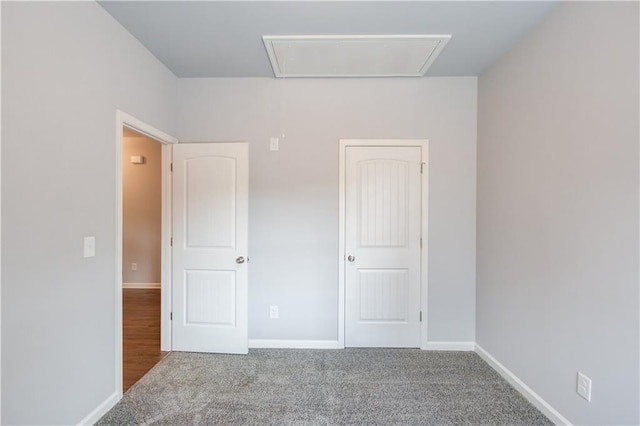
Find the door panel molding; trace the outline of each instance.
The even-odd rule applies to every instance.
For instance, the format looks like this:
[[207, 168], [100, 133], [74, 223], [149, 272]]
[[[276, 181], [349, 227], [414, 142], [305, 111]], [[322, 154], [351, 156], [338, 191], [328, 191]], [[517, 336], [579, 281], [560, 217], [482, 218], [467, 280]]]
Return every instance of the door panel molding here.
[[421, 195], [421, 215], [420, 219], [421, 229], [422, 248], [420, 257], [421, 269], [420, 273], [421, 285], [420, 289], [421, 293], [420, 302], [422, 314], [422, 321], [420, 325], [421, 349], [427, 349], [428, 318], [427, 310], [428, 304], [428, 182], [429, 171], [428, 150], [429, 142], [425, 139], [341, 139], [339, 153], [339, 245], [338, 262], [339, 266], [338, 295], [338, 347], [345, 348], [345, 308], [346, 290], [345, 286], [346, 278], [346, 191], [346, 157], [347, 147], [420, 147], [423, 166], [421, 177], [422, 190]]

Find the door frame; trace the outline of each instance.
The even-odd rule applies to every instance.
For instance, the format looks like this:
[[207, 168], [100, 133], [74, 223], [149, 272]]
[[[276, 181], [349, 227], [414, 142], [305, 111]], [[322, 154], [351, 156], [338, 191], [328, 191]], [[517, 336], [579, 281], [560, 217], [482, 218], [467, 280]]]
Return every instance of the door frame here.
[[123, 271], [122, 253], [123, 235], [123, 177], [122, 156], [123, 138], [122, 134], [125, 127], [144, 135], [161, 144], [162, 151], [161, 180], [162, 201], [161, 246], [161, 351], [171, 351], [171, 322], [170, 318], [171, 306], [171, 267], [171, 222], [172, 191], [171, 174], [172, 145], [178, 143], [178, 139], [161, 131], [137, 118], [120, 110], [116, 110], [116, 139], [115, 148], [116, 208], [115, 251], [115, 375], [116, 391], [120, 400], [123, 394], [122, 386], [123, 382], [123, 335], [122, 331], [123, 321], [123, 301], [122, 297], [123, 285], [122, 275]]
[[421, 341], [420, 348], [425, 349], [427, 344], [428, 296], [428, 185], [429, 168], [428, 155], [429, 141], [425, 139], [341, 139], [339, 151], [339, 224], [338, 289], [338, 347], [345, 348], [345, 293], [346, 289], [345, 284], [346, 278], [345, 271], [346, 253], [345, 249], [346, 239], [346, 147], [379, 147], [383, 146], [396, 147], [421, 147], [421, 161], [424, 165], [424, 171], [421, 175], [422, 188], [421, 193], [421, 236], [423, 243], [421, 251], [421, 296], [420, 300], [422, 319], [420, 327]]

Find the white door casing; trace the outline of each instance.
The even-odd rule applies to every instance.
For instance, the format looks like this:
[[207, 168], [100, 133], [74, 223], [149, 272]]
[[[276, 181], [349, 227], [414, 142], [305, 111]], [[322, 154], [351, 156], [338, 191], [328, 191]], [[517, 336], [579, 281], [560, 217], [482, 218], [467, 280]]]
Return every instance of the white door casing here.
[[172, 332], [173, 351], [186, 351], [246, 354], [248, 350], [248, 276], [247, 272], [248, 220], [248, 143], [194, 143], [174, 145], [173, 158], [173, 310]]
[[420, 248], [426, 238], [426, 189], [422, 184], [427, 182], [422, 173], [427, 150], [426, 141], [392, 141], [368, 141], [342, 141], [342, 176], [344, 201], [341, 210], [341, 217], [344, 227], [343, 241], [344, 305], [344, 345], [351, 347], [420, 347], [426, 330], [421, 327], [421, 305], [426, 306], [426, 294], [422, 296], [422, 286], [426, 290], [426, 261], [426, 247]]

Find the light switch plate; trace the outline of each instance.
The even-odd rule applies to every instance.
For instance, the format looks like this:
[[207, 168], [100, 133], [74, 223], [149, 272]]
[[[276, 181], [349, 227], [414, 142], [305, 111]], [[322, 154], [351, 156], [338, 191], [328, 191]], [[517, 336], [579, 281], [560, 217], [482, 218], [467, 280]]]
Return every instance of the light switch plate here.
[[278, 151], [279, 149], [279, 139], [274, 137], [275, 138], [270, 138], [270, 151]]
[[84, 258], [94, 257], [95, 255], [95, 237], [93, 236], [87, 236], [89, 237], [84, 237], [84, 241], [83, 254]]

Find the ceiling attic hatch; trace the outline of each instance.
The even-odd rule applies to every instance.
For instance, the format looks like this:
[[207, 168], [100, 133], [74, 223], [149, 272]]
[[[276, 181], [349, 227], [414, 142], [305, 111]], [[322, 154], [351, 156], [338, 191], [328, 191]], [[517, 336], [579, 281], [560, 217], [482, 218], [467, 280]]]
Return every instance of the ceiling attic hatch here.
[[422, 78], [450, 39], [451, 35], [343, 35], [339, 36], [317, 35], [313, 36], [262, 36], [274, 73], [276, 77], [421, 77]]

